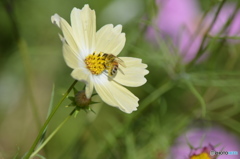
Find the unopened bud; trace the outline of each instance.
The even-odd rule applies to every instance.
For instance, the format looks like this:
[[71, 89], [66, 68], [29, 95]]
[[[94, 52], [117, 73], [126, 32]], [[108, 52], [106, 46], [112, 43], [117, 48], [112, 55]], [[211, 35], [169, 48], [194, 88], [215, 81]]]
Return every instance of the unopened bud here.
[[82, 107], [89, 106], [89, 105], [91, 101], [91, 97], [89, 100], [86, 96], [85, 91], [79, 91], [75, 96], [75, 101], [77, 106]]

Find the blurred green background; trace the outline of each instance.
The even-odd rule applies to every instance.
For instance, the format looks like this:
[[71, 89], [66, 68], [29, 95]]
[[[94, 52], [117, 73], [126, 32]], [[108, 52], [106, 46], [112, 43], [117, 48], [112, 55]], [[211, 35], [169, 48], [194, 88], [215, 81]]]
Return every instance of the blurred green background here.
[[[102, 103], [91, 106], [97, 114], [81, 112], [76, 118], [71, 118], [40, 153], [47, 158], [60, 158], [64, 159], [77, 158], [101, 158], [127, 159], [164, 158], [177, 136], [193, 125], [210, 125], [214, 123], [221, 125], [235, 134], [240, 135], [240, 113], [239, 98], [240, 92], [239, 51], [240, 47], [236, 44], [222, 47], [221, 43], [212, 42], [214, 52], [212, 53], [211, 60], [207, 60], [197, 65], [186, 65], [174, 61], [176, 54], [169, 54], [170, 50], [165, 47], [164, 42], [161, 50], [157, 49], [143, 37], [146, 26], [157, 13], [157, 9], [153, 0], [148, 1], [140, 0], [73, 0], [43, 0], [39, 1], [35, 0], [1, 0], [0, 13], [0, 136], [0, 158], [21, 158], [29, 149], [46, 118], [54, 84], [54, 106], [58, 102], [74, 80], [70, 77], [71, 69], [66, 66], [62, 56], [62, 45], [57, 34], [62, 32], [52, 23], [50, 19], [53, 14], [57, 13], [69, 22], [72, 7], [82, 8], [84, 4], [88, 4], [96, 11], [97, 21], [97, 29], [106, 24], [122, 24], [127, 39], [125, 48], [120, 55], [142, 58], [144, 63], [148, 64], [149, 73], [146, 77], [148, 81], [145, 85], [138, 88], [128, 88], [141, 100], [137, 111], [130, 114], [126, 114], [117, 109]], [[70, 100], [66, 99], [49, 125], [48, 134], [56, 128], [73, 109], [64, 107], [69, 104]], [[220, 1], [205, 1], [201, 3], [203, 10], [207, 10], [210, 6]], [[201, 114], [202, 110], [201, 105], [203, 100], [207, 106], [207, 115], [203, 118]], [[79, 82], [76, 87], [80, 89], [83, 85]]]

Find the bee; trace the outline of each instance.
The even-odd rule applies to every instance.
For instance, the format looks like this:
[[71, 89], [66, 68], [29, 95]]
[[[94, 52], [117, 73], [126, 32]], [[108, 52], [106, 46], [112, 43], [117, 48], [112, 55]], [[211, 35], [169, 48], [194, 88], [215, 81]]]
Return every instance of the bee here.
[[121, 69], [119, 68], [119, 64], [124, 67], [126, 67], [125, 63], [124, 62], [124, 61], [117, 57], [112, 54], [110, 54], [104, 53], [103, 55], [105, 58], [105, 62], [104, 67], [105, 65], [106, 70], [108, 70], [108, 76], [110, 77], [114, 77], [117, 73], [118, 69], [123, 73]]

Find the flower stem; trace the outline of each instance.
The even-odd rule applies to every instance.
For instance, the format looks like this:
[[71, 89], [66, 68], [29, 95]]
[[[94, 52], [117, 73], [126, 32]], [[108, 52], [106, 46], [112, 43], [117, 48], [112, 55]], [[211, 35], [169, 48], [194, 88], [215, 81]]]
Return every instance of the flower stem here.
[[[144, 112], [148, 107], [148, 105], [155, 101], [155, 100], [159, 98], [164, 94], [173, 88], [176, 84], [176, 83], [172, 81], [169, 81], [159, 87], [150, 94], [144, 99], [143, 99], [139, 105], [140, 105], [141, 109], [140, 109], [137, 111], [136, 111], [134, 116], [129, 116], [129, 117], [126, 122], [122, 128], [117, 130], [113, 135], [115, 139], [126, 133], [126, 132], [133, 122], [137, 120], [134, 120], [143, 114], [141, 113], [145, 113]], [[107, 150], [108, 149], [110, 145], [112, 145], [116, 144], [117, 140], [115, 140], [110, 144], [108, 143], [104, 145], [102, 145], [102, 150], [101, 148], [99, 155], [98, 153], [98, 158], [103, 158], [103, 152]]]
[[77, 80], [75, 80], [69, 88], [62, 98], [53, 110], [46, 120], [44, 124], [40, 130], [39, 133], [30, 149], [26, 155], [23, 159], [29, 159], [29, 158], [33, 152], [39, 142], [39, 141], [41, 138], [42, 134], [49, 123], [53, 116], [56, 112], [64, 100], [70, 92], [74, 86], [77, 82]]
[[206, 115], [206, 104], [203, 98], [200, 94], [192, 84], [191, 82], [187, 81], [186, 82], [186, 83], [190, 90], [193, 94], [198, 99], [200, 104], [202, 108], [202, 117], [204, 118]]
[[202, 40], [200, 45], [200, 49], [199, 49], [197, 54], [194, 58], [188, 65], [189, 68], [192, 68], [190, 67], [196, 63], [196, 62], [202, 55], [205, 51], [205, 49], [208, 47], [205, 47], [205, 44], [208, 37], [208, 33], [210, 32], [214, 25], [218, 17], [220, 12], [226, 1], [227, 0], [222, 0], [218, 8], [217, 7], [216, 15], [215, 13], [214, 17], [209, 26], [205, 32], [205, 34]]
[[[140, 104], [141, 108], [142, 109], [139, 109], [135, 114], [137, 115], [133, 116], [134, 117], [142, 113], [147, 107], [147, 106], [157, 99], [161, 97], [161, 95], [162, 95], [172, 89], [176, 84], [174, 82], [170, 81], [168, 82], [167, 82], [159, 87], [150, 94], [144, 99], [142, 100]], [[133, 121], [130, 117], [130, 122], [134, 121], [134, 119]]]
[[37, 150], [34, 151], [30, 157], [30, 158], [33, 157], [46, 145], [50, 140], [60, 129], [70, 118], [76, 110], [75, 108], [67, 117], [68, 118], [64, 118], [66, 119], [53, 131], [49, 136], [37, 149]]

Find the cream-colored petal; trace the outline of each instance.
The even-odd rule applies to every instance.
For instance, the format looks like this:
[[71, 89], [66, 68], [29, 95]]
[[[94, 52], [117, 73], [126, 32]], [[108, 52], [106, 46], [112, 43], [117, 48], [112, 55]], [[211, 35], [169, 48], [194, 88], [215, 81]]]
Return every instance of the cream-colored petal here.
[[60, 28], [60, 21], [61, 17], [57, 14], [53, 14], [55, 15], [51, 16], [51, 22], [56, 25]]
[[96, 37], [96, 51], [98, 52], [102, 52], [112, 54], [116, 56], [121, 52], [125, 44], [126, 39], [125, 34], [126, 33], [121, 33], [122, 29], [122, 26], [120, 25], [118, 25], [115, 27], [114, 28], [112, 24], [109, 24], [104, 26], [97, 32]]
[[103, 74], [98, 76], [93, 76], [93, 78], [94, 84], [96, 91], [101, 98], [104, 102], [110, 105], [118, 108], [124, 112], [129, 113], [130, 113], [133, 111], [137, 110], [138, 104], [138, 98], [128, 90], [122, 86], [117, 83], [113, 81], [109, 81], [107, 76]]
[[126, 67], [119, 65], [119, 69], [116, 76], [114, 78], [115, 81], [121, 84], [126, 86], [135, 87], [140, 86], [146, 83], [146, 79], [144, 76], [150, 72], [147, 69], [146, 71], [147, 65], [142, 63], [142, 60], [138, 58], [126, 57], [118, 57], [122, 60], [123, 60]]
[[72, 29], [68, 23], [67, 23], [65, 19], [61, 18], [58, 14], [56, 14], [51, 17], [52, 23], [56, 24], [62, 31], [63, 33], [64, 38], [67, 43], [76, 53], [80, 51], [79, 50], [77, 46], [73, 37], [73, 34]]
[[[88, 84], [86, 84], [85, 92], [86, 94], [86, 96], [89, 100], [91, 98], [93, 91], [93, 83], [91, 79], [90, 79]], [[89, 76], [90, 78], [93, 76]]]
[[92, 94], [93, 90], [93, 87], [92, 76], [89, 71], [85, 68], [76, 68], [78, 69], [74, 69], [71, 74], [72, 77], [77, 80], [85, 83], [86, 85], [85, 91], [87, 98], [90, 98]]
[[85, 5], [82, 10], [75, 8], [72, 10], [71, 15], [71, 22], [73, 33], [74, 38], [80, 50], [80, 52], [83, 56], [83, 58], [92, 53], [95, 51], [95, 45], [96, 25], [96, 20], [95, 11], [90, 9], [89, 6], [90, 5]]
[[81, 66], [80, 63], [83, 63], [82, 59], [78, 56], [80, 55], [78, 54], [65, 42], [63, 42], [63, 56], [66, 63], [69, 67], [73, 69], [77, 68]]

